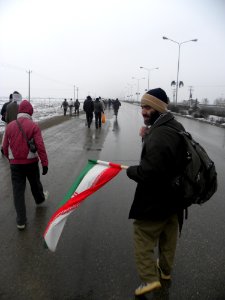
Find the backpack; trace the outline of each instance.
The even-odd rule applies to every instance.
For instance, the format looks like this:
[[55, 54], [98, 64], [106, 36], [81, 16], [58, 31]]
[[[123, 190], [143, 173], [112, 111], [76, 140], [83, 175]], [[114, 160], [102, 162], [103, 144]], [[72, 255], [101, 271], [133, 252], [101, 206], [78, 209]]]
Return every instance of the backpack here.
[[214, 194], [217, 190], [217, 174], [214, 162], [211, 160], [206, 151], [201, 145], [192, 138], [191, 134], [185, 131], [180, 131], [176, 130], [183, 140], [185, 145], [185, 162], [183, 172], [178, 176], [177, 176], [173, 182], [173, 185], [178, 191], [183, 200], [183, 204], [182, 205], [185, 210], [188, 207], [193, 204], [197, 204], [201, 205], [210, 199]]

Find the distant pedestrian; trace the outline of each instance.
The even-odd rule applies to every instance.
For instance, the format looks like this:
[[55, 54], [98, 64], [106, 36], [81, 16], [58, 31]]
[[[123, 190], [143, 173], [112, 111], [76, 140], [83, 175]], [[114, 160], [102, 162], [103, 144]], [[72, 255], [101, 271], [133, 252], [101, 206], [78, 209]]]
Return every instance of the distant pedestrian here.
[[8, 104], [6, 109], [5, 120], [8, 125], [11, 121], [18, 119], [17, 118], [18, 108], [21, 101], [22, 101], [22, 97], [20, 93], [16, 91], [14, 92], [13, 93], [13, 98], [11, 102], [11, 103]]
[[84, 112], [85, 110], [87, 123], [88, 128], [90, 128], [91, 122], [92, 124], [93, 115], [94, 107], [94, 103], [91, 97], [89, 96], [88, 95], [84, 102], [83, 107]]
[[108, 106], [110, 110], [112, 104], [112, 100], [110, 99], [108, 99]]
[[8, 100], [7, 102], [3, 104], [1, 111], [1, 117], [2, 115], [1, 119], [5, 124], [5, 129], [2, 136], [1, 149], [2, 155], [3, 153], [3, 148], [2, 150], [4, 136], [7, 124], [6, 121], [5, 116], [6, 118], [6, 110], [9, 103], [11, 103], [11, 102], [13, 99], [13, 94], [10, 94], [9, 98], [9, 102]]
[[1, 111], [1, 117], [2, 115], [1, 120], [4, 122], [6, 122], [5, 118], [6, 116], [6, 109], [9, 103], [11, 103], [11, 102], [13, 99], [13, 94], [10, 94], [9, 98], [9, 102], [8, 100], [7, 102], [3, 104]]
[[140, 133], [143, 143], [140, 162], [138, 165], [130, 166], [127, 170], [128, 177], [137, 183], [134, 199], [129, 214], [129, 218], [134, 220], [134, 240], [135, 258], [138, 272], [142, 283], [135, 291], [135, 295], [138, 296], [152, 291], [161, 287], [160, 279], [170, 280], [173, 267], [177, 241], [179, 224], [182, 227], [183, 211], [179, 193], [174, 188], [175, 180], [182, 172], [184, 163], [185, 151], [184, 144], [177, 131], [184, 130], [184, 128], [167, 109], [169, 101], [165, 91], [160, 88], [150, 90], [142, 96], [141, 103], [142, 115], [146, 126], [141, 128]]
[[118, 112], [121, 105], [121, 103], [118, 99], [117, 97], [117, 99], [113, 101], [113, 104], [114, 114], [116, 117], [117, 119]]
[[70, 115], [71, 116], [72, 116], [73, 102], [72, 98], [71, 100], [70, 98], [68, 105], [69, 105]]
[[94, 109], [95, 119], [95, 123], [96, 129], [101, 128], [102, 120], [101, 122], [102, 113], [104, 113], [103, 104], [103, 103], [99, 101], [101, 100], [98, 98], [97, 97], [95, 101], [94, 102]]
[[80, 103], [78, 99], [76, 99], [75, 103], [74, 101], [75, 115], [78, 115], [79, 117], [79, 111]]
[[63, 99], [65, 100], [62, 102], [61, 108], [63, 108], [64, 112], [64, 116], [66, 116], [67, 110], [69, 105], [67, 101], [67, 99]]
[[[30, 184], [32, 194], [37, 205], [43, 203], [47, 197], [47, 192], [43, 192], [43, 187], [40, 178], [40, 174], [38, 162], [40, 157], [42, 168], [42, 176], [48, 173], [48, 160], [45, 147], [39, 126], [32, 121], [33, 108], [29, 101], [23, 100], [20, 104], [17, 119], [11, 122], [8, 125], [6, 129], [3, 147], [4, 154], [9, 160], [11, 172], [11, 177], [13, 189], [14, 204], [17, 216], [16, 220], [18, 229], [21, 230], [25, 229], [27, 221], [25, 199], [26, 177]], [[22, 129], [28, 140], [33, 139], [36, 146], [37, 152], [34, 153], [30, 151], [27, 141], [23, 134]], [[21, 125], [22, 130], [19, 128], [18, 123]]]

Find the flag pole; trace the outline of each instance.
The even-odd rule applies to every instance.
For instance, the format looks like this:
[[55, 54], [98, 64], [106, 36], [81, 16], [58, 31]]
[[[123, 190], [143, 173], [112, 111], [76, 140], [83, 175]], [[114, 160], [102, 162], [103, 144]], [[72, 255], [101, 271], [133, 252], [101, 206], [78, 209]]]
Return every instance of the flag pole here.
[[[110, 164], [110, 162], [99, 160], [97, 160], [97, 163], [103, 165], [109, 166]], [[116, 164], [118, 165], [122, 168], [120, 169], [128, 169], [129, 166]]]

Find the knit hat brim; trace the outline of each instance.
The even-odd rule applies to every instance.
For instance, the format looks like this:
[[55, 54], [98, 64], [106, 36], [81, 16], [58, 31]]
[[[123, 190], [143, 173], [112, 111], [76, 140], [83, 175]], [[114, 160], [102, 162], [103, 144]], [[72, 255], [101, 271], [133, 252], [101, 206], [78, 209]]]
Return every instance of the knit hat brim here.
[[153, 96], [146, 93], [142, 96], [141, 103], [141, 105], [145, 105], [149, 106], [158, 111], [161, 113], [166, 113], [168, 111], [167, 108], [168, 104], [159, 99]]

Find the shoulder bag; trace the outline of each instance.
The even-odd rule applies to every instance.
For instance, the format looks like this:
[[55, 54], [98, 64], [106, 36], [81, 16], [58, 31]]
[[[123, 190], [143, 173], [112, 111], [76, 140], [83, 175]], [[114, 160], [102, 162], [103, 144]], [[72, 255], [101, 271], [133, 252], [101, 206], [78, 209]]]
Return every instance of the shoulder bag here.
[[29, 150], [33, 153], [36, 153], [37, 151], [37, 149], [33, 138], [32, 137], [29, 141], [23, 129], [22, 128], [21, 124], [17, 121], [19, 120], [16, 120], [18, 126], [23, 135], [27, 142]]

